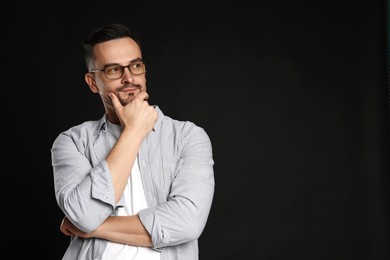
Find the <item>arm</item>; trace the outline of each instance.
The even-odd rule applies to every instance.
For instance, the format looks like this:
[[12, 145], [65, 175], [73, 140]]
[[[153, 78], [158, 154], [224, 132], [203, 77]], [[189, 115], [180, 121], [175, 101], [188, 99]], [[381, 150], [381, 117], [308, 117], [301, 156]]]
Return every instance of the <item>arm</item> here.
[[157, 113], [154, 108], [147, 103], [148, 94], [145, 92], [140, 92], [130, 103], [123, 107], [115, 94], [110, 94], [112, 101], [121, 124], [123, 126], [123, 130], [119, 138], [111, 151], [108, 155], [106, 159], [111, 175], [115, 192], [115, 201], [117, 202], [121, 198], [125, 188], [133, 165], [141, 144], [146, 134], [151, 131], [157, 119]]
[[[138, 214], [142, 223], [151, 236], [153, 247], [157, 249], [168, 246], [172, 246], [197, 240], [203, 231], [207, 221], [213, 199], [214, 189], [214, 182], [212, 149], [210, 140], [204, 130], [191, 124], [186, 123], [183, 125], [177, 125], [176, 129], [172, 129], [165, 125], [165, 129], [167, 133], [176, 132], [175, 146], [169, 145], [163, 145], [162, 155], [165, 155], [162, 162], [164, 179], [166, 184], [169, 188], [165, 194], [161, 192], [158, 198], [159, 202], [151, 207], [142, 209]], [[168, 140], [164, 138], [169, 143], [173, 142]], [[176, 131], [180, 128], [180, 132]]]
[[[214, 190], [213, 161], [212, 157], [211, 144], [205, 132], [199, 128], [194, 131], [189, 130], [188, 138], [179, 149], [181, 151], [179, 161], [173, 158], [164, 161], [165, 166], [171, 165], [165, 169], [165, 177], [171, 176], [175, 176], [170, 184], [170, 192], [166, 201], [152, 207], [144, 209], [139, 212], [139, 217], [136, 222], [133, 217], [124, 217], [120, 219], [117, 217], [109, 217], [102, 227], [96, 228], [96, 233], [92, 232], [89, 236], [103, 238], [111, 241], [129, 244], [140, 244], [134, 240], [140, 240], [144, 246], [148, 246], [152, 244], [156, 249], [180, 244], [195, 240], [199, 237], [205, 226], [212, 202]], [[148, 239], [141, 237], [139, 231], [146, 228]], [[63, 233], [68, 234], [62, 228]]]
[[61, 134], [55, 141], [52, 148], [52, 160], [56, 198], [59, 206], [68, 218], [80, 229], [86, 232], [91, 232], [98, 228], [117, 206], [121, 206], [122, 202], [118, 203], [125, 187], [141, 142], [146, 133], [151, 130], [157, 118], [157, 112], [143, 99], [147, 96], [147, 92], [142, 92], [126, 106], [122, 106], [114, 95], [112, 99], [123, 127], [122, 133], [112, 150], [106, 155], [104, 139], [97, 139], [96, 131], [92, 131], [88, 126], [71, 129]]
[[87, 233], [79, 229], [71, 223], [67, 217], [64, 218], [61, 224], [60, 229], [64, 234], [69, 236], [76, 235], [85, 238], [89, 238], [93, 237], [98, 238], [109, 240], [113, 242], [138, 246], [150, 247], [152, 246], [151, 239], [149, 234], [143, 226], [140, 221], [138, 215], [134, 215], [132, 216], [110, 216], [103, 222], [101, 226], [91, 233]]

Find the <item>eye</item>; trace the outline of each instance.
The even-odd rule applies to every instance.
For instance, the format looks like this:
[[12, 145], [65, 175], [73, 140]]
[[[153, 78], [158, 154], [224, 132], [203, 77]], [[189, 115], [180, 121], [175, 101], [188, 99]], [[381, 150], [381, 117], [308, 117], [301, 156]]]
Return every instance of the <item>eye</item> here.
[[121, 71], [121, 67], [117, 65], [112, 65], [114, 66], [110, 66], [105, 69], [105, 72], [108, 74], [116, 74]]
[[133, 63], [132, 62], [131, 67], [135, 69], [140, 69], [138, 68], [142, 67], [142, 62], [134, 62], [136, 63]]

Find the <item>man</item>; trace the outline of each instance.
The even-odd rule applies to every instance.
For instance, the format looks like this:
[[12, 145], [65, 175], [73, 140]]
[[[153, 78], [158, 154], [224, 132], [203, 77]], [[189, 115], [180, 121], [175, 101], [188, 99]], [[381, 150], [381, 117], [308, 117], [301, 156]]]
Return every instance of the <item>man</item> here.
[[55, 194], [59, 206], [65, 215], [60, 228], [64, 234], [71, 236], [71, 242], [62, 259], [187, 259], [199, 259], [198, 239], [204, 229], [211, 208], [214, 191], [214, 178], [211, 140], [203, 129], [191, 122], [175, 120], [163, 114], [159, 107], [149, 105], [146, 84], [146, 63], [142, 58], [140, 42], [125, 25], [111, 24], [91, 32], [84, 41], [85, 59], [88, 71], [85, 75], [85, 80], [92, 92], [99, 94], [106, 112], [99, 121], [86, 121], [63, 132], [56, 138], [51, 149]]

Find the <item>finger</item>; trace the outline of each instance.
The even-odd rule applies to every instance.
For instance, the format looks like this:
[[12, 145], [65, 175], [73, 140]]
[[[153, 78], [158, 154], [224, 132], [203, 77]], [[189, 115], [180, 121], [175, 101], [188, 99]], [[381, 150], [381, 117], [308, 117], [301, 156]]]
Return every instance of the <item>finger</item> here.
[[70, 230], [65, 229], [61, 229], [61, 232], [65, 235], [70, 236], [75, 235], [69, 231]]
[[122, 108], [122, 106], [117, 96], [113, 93], [109, 93], [109, 97], [110, 97], [112, 102], [115, 109], [118, 110], [121, 106]]
[[146, 92], [144, 91], [142, 91], [138, 93], [135, 97], [142, 100], [146, 100], [144, 101], [148, 100], [149, 96], [150, 95]]
[[60, 230], [63, 234], [68, 235], [69, 236], [74, 234], [62, 224], [61, 223]]

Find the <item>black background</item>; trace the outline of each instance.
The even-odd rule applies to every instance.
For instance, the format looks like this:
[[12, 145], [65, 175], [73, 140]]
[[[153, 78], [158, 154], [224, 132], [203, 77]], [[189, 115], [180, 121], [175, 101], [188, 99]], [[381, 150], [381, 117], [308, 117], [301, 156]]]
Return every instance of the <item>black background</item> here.
[[199, 240], [201, 259], [390, 259], [389, 239], [389, 103], [387, 69], [387, 1], [367, 0], [359, 1], [253, 1], [173, 2], [169, 1], [94, 1], [72, 2], [67, 1], [45, 2], [8, 2], [2, 4], [3, 81], [3, 160], [2, 205], [2, 242], [11, 258], [60, 259], [70, 240], [58, 230], [62, 216], [54, 197], [50, 147], [59, 132], [83, 121], [101, 118], [103, 111], [100, 98], [92, 93], [84, 81], [85, 67], [80, 43], [86, 33], [105, 24], [114, 22], [123, 23], [136, 30], [142, 40], [143, 56], [150, 61], [147, 77], [151, 103], [158, 104], [165, 114], [177, 119], [192, 121], [205, 129], [212, 140], [215, 164], [215, 196], [207, 225]]

